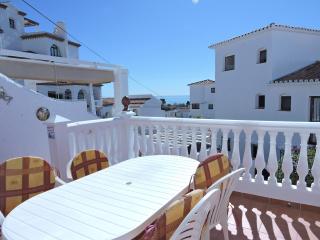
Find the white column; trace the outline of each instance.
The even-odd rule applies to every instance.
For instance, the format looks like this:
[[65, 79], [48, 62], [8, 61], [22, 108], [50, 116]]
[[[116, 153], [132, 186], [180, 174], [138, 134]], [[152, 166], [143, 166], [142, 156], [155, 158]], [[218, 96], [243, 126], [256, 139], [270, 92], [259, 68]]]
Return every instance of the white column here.
[[91, 82], [89, 85], [89, 90], [90, 100], [91, 114], [92, 112], [95, 116], [96, 114], [96, 110], [94, 98], [93, 89], [93, 85]]
[[113, 116], [118, 116], [120, 115], [123, 108], [121, 101], [124, 96], [128, 95], [128, 70], [126, 69], [118, 69], [114, 71], [114, 99], [113, 112]]

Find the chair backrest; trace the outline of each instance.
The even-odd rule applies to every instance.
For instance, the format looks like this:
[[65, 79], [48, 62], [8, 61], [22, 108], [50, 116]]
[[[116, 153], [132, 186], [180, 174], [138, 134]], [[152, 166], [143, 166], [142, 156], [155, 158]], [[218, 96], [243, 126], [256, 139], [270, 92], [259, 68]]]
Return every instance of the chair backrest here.
[[54, 188], [55, 184], [55, 173], [53, 168], [46, 161], [41, 158], [35, 157], [20, 157], [18, 158], [10, 159], [6, 161], [0, 165], [0, 210], [5, 217], [11, 210], [24, 201], [40, 193]]
[[68, 164], [67, 167], [67, 178], [75, 180], [93, 173], [106, 168], [110, 165], [106, 156], [103, 152], [96, 150], [85, 150], [76, 155]]
[[201, 236], [204, 225], [210, 212], [211, 211], [215, 211], [216, 207], [217, 207], [218, 199], [220, 195], [220, 189], [215, 189], [215, 190], [208, 192], [197, 204], [190, 212], [182, 222], [177, 229], [173, 235], [172, 234], [171, 240], [183, 240], [187, 239], [192, 240], [197, 240], [201, 239]]
[[208, 217], [209, 230], [213, 226], [221, 222], [222, 217], [226, 217], [228, 213], [228, 207], [230, 196], [234, 190], [238, 182], [241, 175], [245, 172], [245, 168], [241, 168], [234, 171], [223, 177], [216, 182], [207, 190], [207, 194], [212, 191], [215, 191], [216, 189], [220, 189], [218, 204], [216, 211], [211, 211]]
[[194, 176], [194, 183], [195, 189], [205, 189], [209, 188], [212, 184], [222, 177], [226, 175], [230, 172], [231, 166], [230, 162], [226, 156], [222, 154], [217, 154], [209, 157], [200, 163], [198, 167]]

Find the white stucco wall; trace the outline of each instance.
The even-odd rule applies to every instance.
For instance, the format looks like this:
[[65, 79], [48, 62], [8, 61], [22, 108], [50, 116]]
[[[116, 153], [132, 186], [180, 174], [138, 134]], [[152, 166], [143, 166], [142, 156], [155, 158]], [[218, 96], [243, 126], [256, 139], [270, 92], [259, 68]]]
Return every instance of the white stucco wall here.
[[70, 58], [79, 59], [79, 48], [73, 45], [69, 44], [68, 47], [68, 57]]
[[[199, 85], [191, 85], [190, 88], [190, 113], [191, 117], [212, 118], [216, 117], [215, 116], [215, 93], [211, 93], [211, 88], [215, 88], [215, 83], [211, 83], [213, 84]], [[192, 109], [192, 103], [199, 103], [200, 105], [200, 109]], [[213, 104], [213, 109], [209, 109], [208, 106], [209, 104]]]
[[[18, 10], [9, 4], [7, 2], [8, 7], [5, 9], [0, 8], [0, 27], [4, 32], [0, 35], [1, 41], [0, 43], [2, 48], [13, 50], [22, 50], [22, 40], [20, 37], [24, 32], [24, 17], [18, 14], [17, 12]], [[11, 18], [15, 20], [15, 29], [10, 28], [9, 23], [9, 18]]]
[[[274, 30], [267, 30], [246, 36], [219, 46], [215, 47], [215, 55], [216, 105], [216, 118], [223, 119], [277, 120], [290, 121], [309, 121], [309, 96], [320, 96], [320, 84], [295, 85], [287, 84], [282, 86], [276, 85], [270, 85], [271, 81], [314, 62], [315, 60], [320, 59], [320, 35]], [[287, 112], [279, 111], [280, 107], [280, 97], [283, 93], [292, 97], [291, 112]], [[224, 71], [224, 60], [226, 55], [235, 54], [235, 70], [229, 71]], [[257, 64], [258, 54], [260, 49], [267, 49], [267, 62], [262, 64]], [[256, 109], [256, 99], [257, 95], [265, 95], [265, 109]]]
[[39, 107], [45, 107], [49, 109], [51, 116], [60, 115], [73, 121], [87, 120], [96, 119], [96, 117], [86, 111], [86, 107], [84, 102], [64, 102], [51, 99], [33, 91], [32, 91], [0, 74], [0, 85], [4, 88], [8, 95], [13, 97], [12, 101], [8, 104], [1, 99], [0, 100], [0, 155], [0, 163], [9, 158], [26, 155], [33, 155], [42, 157], [50, 161], [47, 132], [46, 125], [38, 120], [36, 117], [36, 112]]
[[66, 57], [65, 45], [64, 42], [45, 37], [42, 37], [40, 38], [24, 39], [23, 42], [23, 50], [26, 51], [31, 51], [39, 54], [50, 55], [50, 49], [53, 44], [55, 44], [59, 49], [62, 57]]

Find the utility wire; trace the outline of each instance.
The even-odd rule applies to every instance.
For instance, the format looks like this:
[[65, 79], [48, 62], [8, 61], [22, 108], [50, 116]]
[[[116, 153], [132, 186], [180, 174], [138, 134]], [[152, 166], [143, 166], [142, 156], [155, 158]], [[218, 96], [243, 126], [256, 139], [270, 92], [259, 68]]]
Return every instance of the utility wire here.
[[[74, 36], [74, 35], [62, 28], [57, 24], [49, 17], [41, 11], [25, 0], [20, 0], [27, 5], [35, 11], [40, 15], [51, 23], [58, 28], [63, 31], [70, 37], [81, 44], [83, 46], [106, 63], [110, 64], [111, 62], [103, 56], [96, 51], [90, 47], [85, 43], [78, 38]], [[129, 79], [130, 79], [135, 82], [139, 85], [151, 92], [157, 96], [160, 96], [160, 94], [159, 94], [150, 88], [146, 86], [137, 80], [131, 75], [129, 75]]]

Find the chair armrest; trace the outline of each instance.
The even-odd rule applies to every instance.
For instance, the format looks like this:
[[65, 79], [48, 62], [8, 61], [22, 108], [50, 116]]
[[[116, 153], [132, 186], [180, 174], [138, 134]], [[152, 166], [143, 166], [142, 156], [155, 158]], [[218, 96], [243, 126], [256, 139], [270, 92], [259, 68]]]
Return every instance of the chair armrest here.
[[67, 163], [66, 170], [66, 175], [69, 180], [73, 180], [71, 171], [71, 167], [73, 159], [72, 159]]
[[66, 182], [62, 180], [62, 179], [57, 176], [55, 177], [56, 185], [60, 186], [66, 184]]

